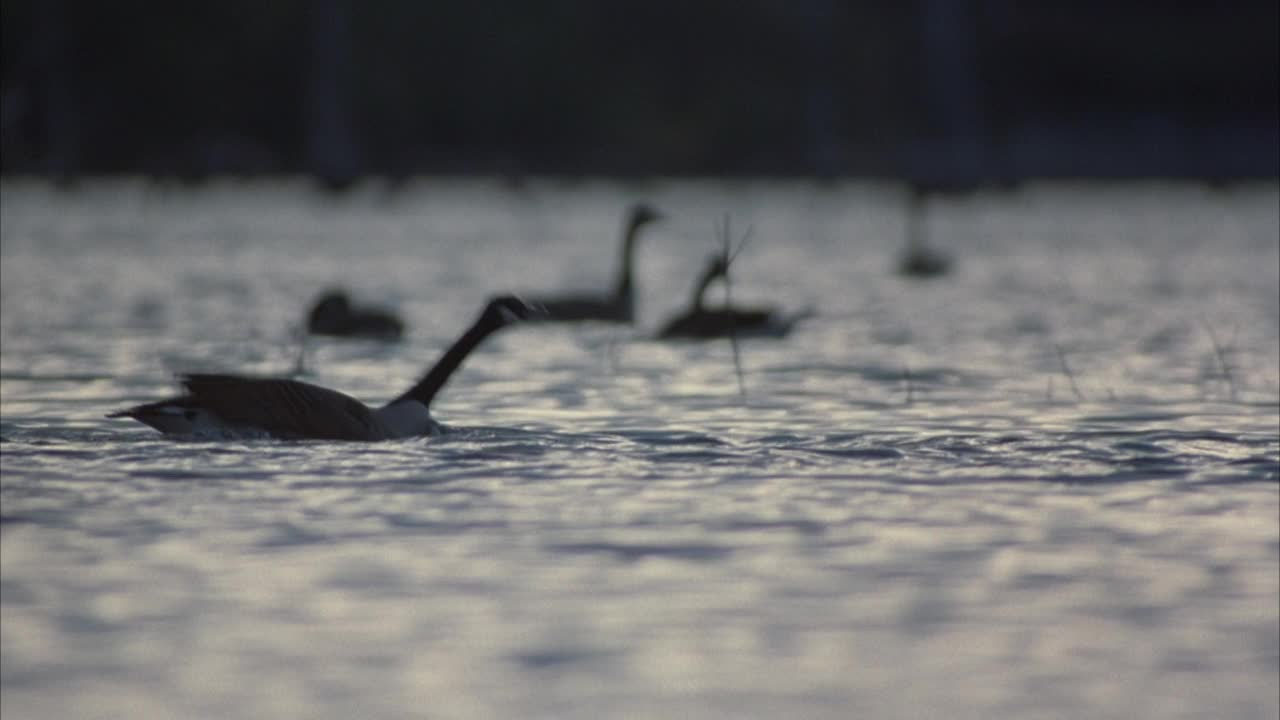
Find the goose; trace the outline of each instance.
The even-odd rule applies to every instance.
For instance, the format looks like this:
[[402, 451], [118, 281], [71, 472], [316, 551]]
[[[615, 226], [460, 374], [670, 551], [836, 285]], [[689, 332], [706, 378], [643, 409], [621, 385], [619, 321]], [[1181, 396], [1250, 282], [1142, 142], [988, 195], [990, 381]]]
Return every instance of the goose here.
[[726, 304], [717, 308], [709, 308], [704, 305], [705, 291], [716, 278], [728, 279], [728, 270], [732, 260], [723, 253], [716, 253], [710, 257], [694, 288], [690, 308], [685, 312], [669, 320], [658, 333], [660, 339], [686, 338], [705, 339], [733, 336], [740, 337], [784, 337], [798, 321], [812, 314], [812, 308], [786, 315], [771, 307], [740, 308]]
[[663, 218], [662, 214], [647, 204], [639, 203], [629, 209], [624, 226], [621, 250], [620, 266], [614, 291], [608, 295], [580, 294], [539, 298], [536, 303], [547, 311], [544, 321], [580, 321], [589, 320], [624, 323], [632, 323], [634, 315], [633, 282], [632, 274], [634, 249], [641, 228], [647, 224]]
[[506, 325], [538, 315], [539, 309], [509, 294], [491, 299], [472, 326], [444, 352], [440, 359], [419, 381], [395, 399], [375, 409], [341, 392], [292, 379], [247, 377], [227, 374], [187, 374], [179, 376], [185, 394], [108, 414], [109, 418], [128, 417], [152, 427], [165, 434], [215, 438], [256, 438], [373, 441], [405, 438], [440, 433], [440, 425], [430, 417], [430, 405], [434, 397], [462, 362], [486, 337]]
[[912, 183], [907, 208], [906, 226], [907, 246], [899, 258], [897, 270], [900, 276], [923, 279], [944, 275], [950, 270], [952, 263], [951, 257], [938, 249], [930, 247], [926, 241], [928, 206], [929, 197], [936, 191], [919, 183]]
[[403, 333], [404, 323], [390, 311], [377, 308], [366, 308], [353, 306], [347, 293], [339, 288], [326, 291], [316, 302], [308, 314], [307, 330], [310, 334], [343, 337], [357, 337], [387, 340], [399, 340]]

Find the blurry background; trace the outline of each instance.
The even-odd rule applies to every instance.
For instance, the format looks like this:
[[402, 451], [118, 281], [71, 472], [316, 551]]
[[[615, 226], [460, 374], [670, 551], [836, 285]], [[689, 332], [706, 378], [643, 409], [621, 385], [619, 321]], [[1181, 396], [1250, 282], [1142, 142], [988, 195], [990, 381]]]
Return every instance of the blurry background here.
[[1279, 159], [1277, 5], [1273, 0], [1098, 1], [918, 0], [913, 2], [596, 0], [454, 2], [303, 0], [184, 3], [3, 0], [2, 172], [72, 178], [80, 174], [137, 173], [192, 178], [213, 174], [310, 173], [336, 186], [370, 173], [398, 177], [419, 173], [896, 176], [941, 183], [1001, 182], [1027, 177], [1195, 177], [1215, 180], [1276, 177]]

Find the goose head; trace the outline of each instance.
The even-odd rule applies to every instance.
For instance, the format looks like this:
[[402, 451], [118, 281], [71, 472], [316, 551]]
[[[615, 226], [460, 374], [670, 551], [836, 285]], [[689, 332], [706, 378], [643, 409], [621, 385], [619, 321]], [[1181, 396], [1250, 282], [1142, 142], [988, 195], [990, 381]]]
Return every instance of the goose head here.
[[732, 259], [723, 253], [716, 253], [709, 256], [702, 272], [695, 285], [692, 302], [693, 312], [699, 312], [703, 306], [704, 298], [708, 288], [716, 278], [723, 278], [727, 283], [729, 267]]
[[352, 311], [349, 299], [346, 293], [340, 290], [331, 290], [322, 295], [312, 307], [307, 320], [308, 331], [315, 333], [327, 333], [340, 332], [349, 319]]
[[530, 319], [543, 317], [548, 314], [540, 305], [529, 303], [514, 295], [502, 295], [491, 298], [482, 314], [482, 318], [495, 327], [500, 327]]
[[344, 316], [349, 314], [351, 305], [349, 297], [344, 291], [338, 290], [331, 290], [324, 293], [317, 301], [314, 306], [314, 312], [318, 314], [323, 314], [327, 316]]
[[633, 229], [638, 228], [648, 223], [662, 219], [664, 217], [662, 213], [646, 203], [637, 203], [631, 207], [629, 224]]
[[709, 256], [704, 271], [704, 275], [709, 279], [713, 279], [717, 277], [727, 277], [733, 258], [720, 251]]

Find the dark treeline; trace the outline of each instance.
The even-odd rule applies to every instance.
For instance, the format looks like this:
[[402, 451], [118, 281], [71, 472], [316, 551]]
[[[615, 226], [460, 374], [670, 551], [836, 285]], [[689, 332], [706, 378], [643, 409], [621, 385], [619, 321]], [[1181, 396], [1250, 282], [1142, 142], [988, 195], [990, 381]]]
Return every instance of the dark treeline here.
[[70, 177], [86, 173], [144, 173], [196, 177], [208, 174], [306, 172], [337, 182], [364, 174], [463, 173], [744, 174], [871, 175], [982, 181], [1038, 176], [1275, 177], [1280, 159], [1280, 58], [1276, 1], [1215, 1], [963, 0], [851, 3], [834, 0], [572, 0], [463, 2], [296, 0], [171, 3], [149, 1], [3, 0], [2, 171]]

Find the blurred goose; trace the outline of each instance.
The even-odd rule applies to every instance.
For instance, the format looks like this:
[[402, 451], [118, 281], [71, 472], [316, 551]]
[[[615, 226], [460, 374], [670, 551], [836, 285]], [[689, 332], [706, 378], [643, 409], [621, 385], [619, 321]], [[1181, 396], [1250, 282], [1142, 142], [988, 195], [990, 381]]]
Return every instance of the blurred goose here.
[[385, 309], [357, 307], [353, 306], [347, 293], [338, 289], [332, 289], [323, 294], [313, 306], [308, 316], [307, 330], [310, 334], [343, 337], [357, 337], [390, 340], [398, 340], [403, 333], [404, 325], [399, 318]]
[[167, 434], [220, 438], [259, 438], [370, 441], [404, 438], [438, 433], [439, 425], [430, 417], [430, 404], [439, 390], [469, 354], [490, 334], [509, 324], [535, 315], [540, 311], [512, 295], [491, 299], [475, 322], [416, 384], [384, 406], [374, 409], [341, 392], [290, 379], [256, 378], [222, 374], [188, 374], [180, 377], [186, 394], [112, 413], [106, 417], [130, 417]]
[[714, 279], [723, 278], [728, 290], [730, 280], [729, 271], [731, 264], [745, 245], [750, 234], [749, 230], [736, 251], [731, 254], [729, 250], [729, 221], [726, 216], [725, 223], [716, 230], [722, 233], [724, 248], [710, 257], [694, 288], [690, 309], [668, 321], [658, 334], [659, 338], [689, 338], [702, 339], [722, 337], [781, 337], [786, 335], [798, 321], [812, 314], [810, 309], [786, 315], [771, 307], [740, 308], [732, 306], [727, 291], [725, 304], [718, 308], [707, 308], [704, 304], [705, 293]]
[[579, 294], [538, 298], [535, 302], [547, 311], [545, 321], [576, 321], [591, 320], [626, 323], [632, 322], [634, 317], [633, 280], [632, 276], [634, 250], [640, 229], [647, 224], [662, 218], [662, 214], [648, 205], [641, 203], [630, 207], [624, 226], [619, 272], [613, 293], [608, 295], [588, 294]]
[[722, 255], [711, 256], [695, 287], [690, 309], [672, 319], [660, 330], [658, 337], [666, 339], [681, 338], [706, 339], [732, 336], [741, 337], [784, 337], [798, 321], [814, 313], [811, 308], [787, 315], [771, 307], [734, 307], [728, 304], [715, 308], [704, 307], [705, 291], [717, 277], [727, 278], [728, 265]]
[[917, 278], [930, 278], [946, 274], [950, 270], [952, 263], [951, 257], [940, 250], [929, 246], [926, 240], [929, 200], [935, 189], [914, 182], [911, 187], [907, 208], [906, 224], [907, 246], [899, 258], [897, 271], [901, 276]]

